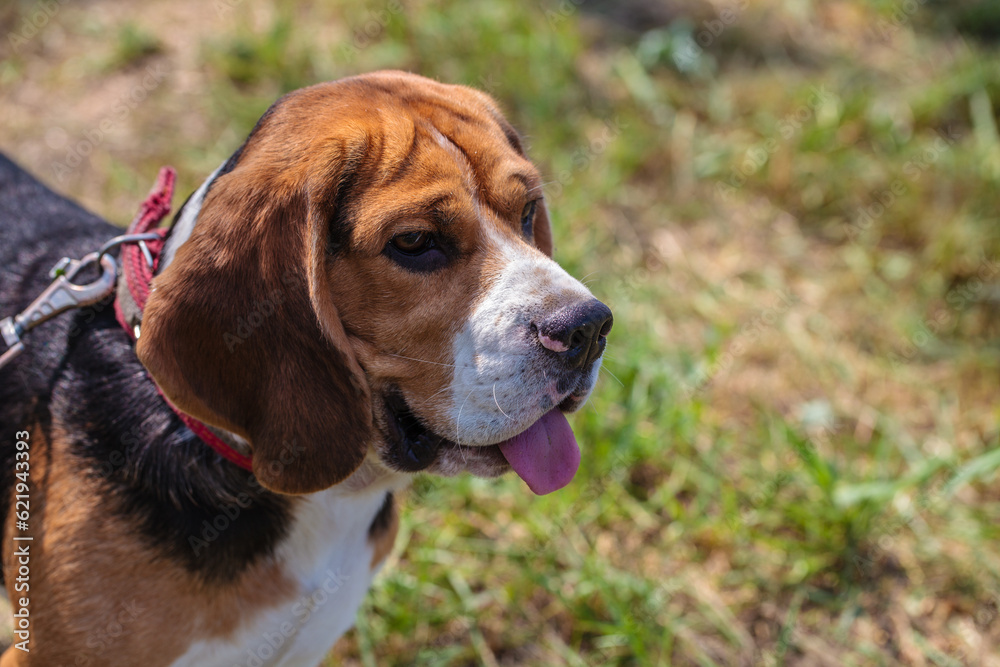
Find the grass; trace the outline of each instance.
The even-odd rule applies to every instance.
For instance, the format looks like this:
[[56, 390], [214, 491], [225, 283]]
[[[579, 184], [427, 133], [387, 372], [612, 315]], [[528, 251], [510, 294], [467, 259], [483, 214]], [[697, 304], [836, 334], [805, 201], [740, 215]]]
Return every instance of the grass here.
[[[572, 421], [586, 453], [574, 485], [553, 496], [532, 498], [518, 480], [419, 478], [409, 495], [398, 545], [351, 633], [334, 648], [330, 665], [1000, 665], [1000, 260], [1000, 65], [996, 13], [989, 2], [914, 3], [761, 0], [730, 16], [697, 0], [657, 5], [678, 10], [670, 24], [643, 22], [643, 4], [395, 2], [367, 4], [285, 0], [266, 7], [251, 3], [148, 2], [140, 14], [100, 0], [62, 7], [35, 36], [4, 51], [0, 79], [8, 120], [0, 130], [0, 145], [56, 186], [117, 222], [126, 222], [163, 162], [176, 165], [186, 193], [230, 153], [275, 96], [304, 84], [391, 66], [485, 89], [500, 100], [546, 174], [559, 260], [614, 308], [616, 322], [597, 394]], [[108, 105], [159, 62], [169, 77], [108, 134], [79, 166], [57, 181], [50, 167], [108, 113]], [[21, 3], [0, 12], [0, 27], [17, 32], [34, 5]]]

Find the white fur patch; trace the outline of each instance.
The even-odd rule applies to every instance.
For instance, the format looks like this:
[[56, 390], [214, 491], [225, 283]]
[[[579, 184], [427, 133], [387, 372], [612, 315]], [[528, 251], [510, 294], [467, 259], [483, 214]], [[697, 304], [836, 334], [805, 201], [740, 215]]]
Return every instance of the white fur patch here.
[[[570, 373], [542, 347], [532, 325], [543, 320], [561, 306], [594, 298], [589, 290], [554, 261], [530, 247], [494, 233], [491, 239], [492, 249], [503, 262], [503, 268], [453, 343], [455, 370], [452, 383], [452, 421], [455, 429], [448, 437], [459, 443], [469, 445], [495, 444], [522, 432], [572, 392], [558, 390], [559, 381], [571, 382]], [[572, 383], [575, 390], [588, 395], [600, 365], [598, 359], [587, 379]]]
[[294, 522], [289, 536], [279, 547], [275, 556], [288, 576], [299, 582], [299, 591], [293, 600], [248, 616], [237, 634], [224, 640], [199, 641], [192, 644], [186, 653], [173, 663], [174, 667], [314, 667], [320, 663], [339, 637], [353, 625], [357, 611], [378, 568], [371, 570], [372, 548], [368, 535], [370, 525], [382, 506], [387, 492], [404, 486], [408, 477], [390, 474], [362, 490], [335, 487], [310, 495], [296, 508]]

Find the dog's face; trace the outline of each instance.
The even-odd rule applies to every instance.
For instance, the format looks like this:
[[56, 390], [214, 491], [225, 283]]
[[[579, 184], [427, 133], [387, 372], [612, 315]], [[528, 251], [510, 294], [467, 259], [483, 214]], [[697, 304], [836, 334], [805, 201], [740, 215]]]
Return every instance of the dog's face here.
[[401, 73], [378, 73], [302, 90], [283, 98], [264, 116], [245, 145], [210, 186], [191, 236], [153, 286], [138, 345], [139, 355], [170, 400], [194, 417], [244, 436], [254, 448], [254, 471], [263, 484], [279, 492], [300, 493], [321, 489], [345, 479], [370, 454], [391, 470], [497, 475], [513, 467], [535, 491], [546, 492], [568, 483], [579, 461], [579, 451], [562, 413], [577, 409], [593, 389], [612, 313], [551, 259], [552, 241], [538, 170], [525, 158], [519, 139], [486, 94]]

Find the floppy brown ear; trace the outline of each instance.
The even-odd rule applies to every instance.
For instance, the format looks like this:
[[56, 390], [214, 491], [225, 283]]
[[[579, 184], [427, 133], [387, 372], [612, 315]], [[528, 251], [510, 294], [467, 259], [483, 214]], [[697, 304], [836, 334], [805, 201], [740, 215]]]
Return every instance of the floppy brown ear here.
[[[270, 169], [241, 164], [218, 178], [209, 191], [190, 238], [178, 250], [171, 264], [156, 279], [144, 315], [136, 352], [165, 395], [179, 409], [203, 422], [235, 432], [251, 442], [254, 474], [265, 488], [290, 495], [317, 491], [342, 481], [363, 462], [372, 433], [371, 398], [366, 379], [352, 352], [326, 286], [326, 235], [337, 193], [325, 193], [322, 205], [304, 187], [290, 186], [287, 173], [280, 180]], [[329, 173], [321, 180], [328, 184], [340, 183], [342, 173]]]

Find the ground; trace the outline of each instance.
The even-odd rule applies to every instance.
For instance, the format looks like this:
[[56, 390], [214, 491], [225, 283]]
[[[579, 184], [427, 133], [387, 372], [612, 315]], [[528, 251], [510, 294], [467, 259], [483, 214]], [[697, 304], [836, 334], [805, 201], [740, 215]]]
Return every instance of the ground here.
[[331, 653], [330, 665], [1000, 665], [1000, 137], [996, 105], [1000, 102], [1000, 13], [993, 2], [794, 0], [653, 2], [377, 0], [368, 4], [311, 1], [43, 0], [0, 7], [0, 147], [51, 185], [116, 223], [126, 224], [163, 163], [178, 167], [182, 197], [233, 151], [269, 103], [287, 89], [389, 66], [484, 89], [500, 101], [544, 171], [557, 242], [556, 257], [614, 309], [615, 323], [596, 397], [572, 422], [585, 453], [581, 470], [571, 487], [545, 498], [532, 497], [520, 481], [421, 478], [408, 495], [398, 544], [351, 632]]

